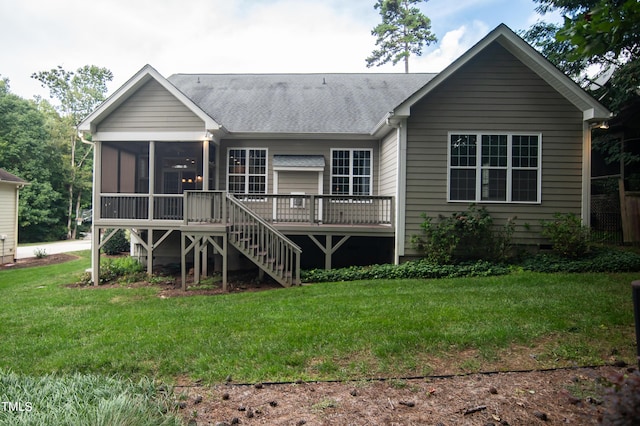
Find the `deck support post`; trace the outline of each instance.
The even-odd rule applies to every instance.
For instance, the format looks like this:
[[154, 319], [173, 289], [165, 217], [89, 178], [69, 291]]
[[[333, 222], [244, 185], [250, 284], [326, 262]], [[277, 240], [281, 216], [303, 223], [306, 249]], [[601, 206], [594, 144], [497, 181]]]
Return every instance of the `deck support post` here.
[[332, 270], [332, 256], [350, 237], [350, 235], [346, 235], [341, 238], [334, 246], [333, 243], [333, 235], [329, 234], [325, 236], [325, 243], [323, 244], [313, 235], [309, 235], [309, 237], [322, 251], [325, 255], [325, 270]]
[[201, 255], [201, 237], [195, 235], [194, 260], [194, 284], [200, 284], [200, 277]]
[[91, 252], [91, 259], [92, 275], [92, 279], [94, 286], [99, 286], [100, 266], [100, 238], [101, 228], [98, 226], [92, 225], [92, 232], [91, 239], [92, 237]]

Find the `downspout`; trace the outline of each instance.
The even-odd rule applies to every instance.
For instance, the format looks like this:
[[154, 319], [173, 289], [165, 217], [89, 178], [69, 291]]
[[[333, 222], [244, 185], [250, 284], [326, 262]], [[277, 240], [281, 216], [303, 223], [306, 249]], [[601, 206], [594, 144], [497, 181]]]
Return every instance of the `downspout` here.
[[592, 142], [591, 133], [591, 127], [592, 127], [588, 121], [583, 121], [583, 150], [582, 157], [583, 155], [582, 168], [582, 195], [581, 216], [582, 222], [585, 226], [590, 227], [591, 207], [591, 146]]
[[[19, 225], [18, 227], [19, 209], [19, 192], [26, 185], [16, 185], [15, 218], [14, 222], [15, 226], [14, 232], [12, 253], [13, 261], [15, 261], [17, 255], [18, 237], [18, 233]], [[0, 263], [4, 263], [4, 257], [5, 255], [4, 250], [4, 246], [5, 242], [4, 239], [2, 240], [3, 246], [2, 258]]]

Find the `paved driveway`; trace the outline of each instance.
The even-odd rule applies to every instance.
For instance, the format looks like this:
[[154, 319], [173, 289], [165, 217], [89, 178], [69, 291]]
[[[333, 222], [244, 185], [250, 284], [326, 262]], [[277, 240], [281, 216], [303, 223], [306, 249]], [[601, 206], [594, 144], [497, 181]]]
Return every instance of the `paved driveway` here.
[[82, 240], [77, 240], [63, 241], [24, 246], [18, 246], [16, 256], [17, 259], [36, 257], [35, 252], [43, 249], [47, 255], [52, 254], [71, 252], [77, 251], [88, 250], [91, 248], [91, 239], [84, 239]]

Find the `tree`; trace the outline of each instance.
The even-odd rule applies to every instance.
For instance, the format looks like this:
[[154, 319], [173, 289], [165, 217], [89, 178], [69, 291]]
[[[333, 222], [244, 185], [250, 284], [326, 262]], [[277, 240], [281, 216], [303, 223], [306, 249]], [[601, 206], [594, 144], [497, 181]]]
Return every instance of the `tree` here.
[[383, 21], [372, 30], [371, 34], [377, 37], [376, 44], [380, 48], [373, 51], [371, 55], [366, 59], [367, 67], [378, 66], [391, 62], [394, 66], [403, 59], [405, 66], [405, 73], [409, 73], [409, 58], [411, 54], [421, 55], [423, 47], [437, 41], [436, 37], [431, 31], [431, 21], [415, 5], [426, 0], [377, 0], [374, 8], [379, 10]]
[[51, 136], [47, 123], [49, 119], [35, 102], [25, 100], [10, 93], [7, 79], [0, 81], [0, 167], [28, 181], [29, 185], [21, 190], [19, 209], [19, 233], [20, 241], [28, 242], [57, 239], [64, 234], [64, 209], [60, 207], [61, 194], [64, 189], [60, 176], [63, 176], [61, 154]]
[[[636, 0], [534, 0], [539, 4], [538, 11], [543, 14], [557, 10], [564, 16], [564, 22], [561, 26], [538, 22], [524, 34], [525, 39], [541, 50], [544, 55], [562, 70], [574, 78], [585, 88], [592, 88], [596, 84], [600, 86], [595, 95], [606, 103], [612, 110], [617, 111], [626, 103], [640, 94], [640, 3]], [[595, 75], [588, 75], [587, 71], [592, 71], [597, 68]]]
[[67, 162], [71, 168], [67, 183], [67, 238], [74, 239], [76, 235], [77, 224], [74, 220], [74, 202], [75, 204], [75, 217], [79, 217], [83, 194], [89, 193], [91, 186], [91, 173], [90, 169], [91, 151], [90, 147], [82, 143], [78, 135], [77, 126], [98, 104], [104, 101], [107, 90], [106, 84], [114, 78], [110, 70], [92, 65], [88, 65], [74, 71], [66, 71], [60, 66], [51, 70], [34, 73], [31, 77], [39, 81], [42, 86], [49, 89], [51, 98], [57, 99], [60, 104], [57, 109], [65, 122], [66, 137], [69, 142], [67, 156]]

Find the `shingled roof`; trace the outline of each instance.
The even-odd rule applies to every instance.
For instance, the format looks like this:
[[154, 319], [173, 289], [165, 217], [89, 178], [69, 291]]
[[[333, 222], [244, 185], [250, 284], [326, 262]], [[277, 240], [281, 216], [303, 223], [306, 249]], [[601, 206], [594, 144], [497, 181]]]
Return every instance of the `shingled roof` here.
[[1, 168], [0, 169], [0, 182], [11, 183], [18, 185], [22, 185], [27, 184], [27, 182], [20, 178], [12, 174]]
[[173, 85], [230, 132], [241, 133], [318, 133], [369, 134], [387, 113], [434, 78], [436, 74], [417, 73], [413, 74], [385, 74], [364, 73], [358, 74], [177, 74], [167, 78]]

